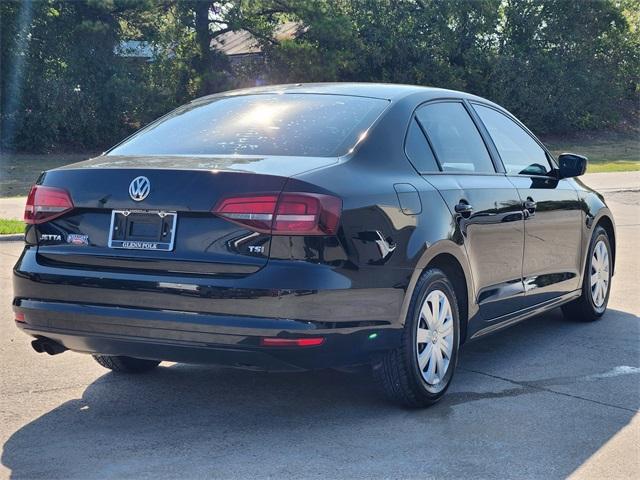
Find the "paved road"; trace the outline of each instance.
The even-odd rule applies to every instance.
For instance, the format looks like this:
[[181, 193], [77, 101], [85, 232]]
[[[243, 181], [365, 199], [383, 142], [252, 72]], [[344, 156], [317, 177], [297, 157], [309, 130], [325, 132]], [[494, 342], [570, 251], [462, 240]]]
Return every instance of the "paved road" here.
[[23, 218], [25, 202], [26, 202], [26, 197], [11, 197], [7, 198], [0, 198], [0, 218], [5, 219], [13, 219], [20, 220]]
[[424, 411], [401, 410], [380, 399], [368, 376], [325, 371], [302, 374], [264, 374], [201, 366], [167, 365], [148, 375], [125, 378], [108, 373], [86, 356], [69, 352], [53, 357], [34, 354], [24, 336], [14, 328], [10, 308], [11, 288], [6, 275], [21, 249], [18, 243], [0, 242], [0, 336], [0, 438], [2, 445], [0, 477], [25, 478], [197, 478], [298, 477], [545, 478], [632, 478], [640, 472], [640, 340], [637, 241], [640, 237], [639, 193], [614, 191], [606, 190], [618, 224], [619, 257], [608, 314], [599, 322], [584, 325], [564, 321], [558, 310], [465, 346], [451, 391], [439, 405]]

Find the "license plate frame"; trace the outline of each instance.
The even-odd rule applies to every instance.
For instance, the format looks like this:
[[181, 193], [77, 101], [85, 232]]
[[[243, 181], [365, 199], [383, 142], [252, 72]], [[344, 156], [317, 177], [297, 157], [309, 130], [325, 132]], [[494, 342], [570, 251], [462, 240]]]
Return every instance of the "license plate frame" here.
[[[175, 237], [177, 221], [177, 212], [172, 211], [150, 210], [133, 210], [112, 210], [108, 241], [108, 247], [115, 249], [135, 250], [158, 251], [172, 251], [175, 244]], [[157, 225], [159, 232], [156, 237], [147, 239], [131, 234], [133, 223], [137, 218], [141, 220], [143, 216], [148, 219], [154, 215], [158, 216]], [[148, 224], [151, 222], [138, 222]]]

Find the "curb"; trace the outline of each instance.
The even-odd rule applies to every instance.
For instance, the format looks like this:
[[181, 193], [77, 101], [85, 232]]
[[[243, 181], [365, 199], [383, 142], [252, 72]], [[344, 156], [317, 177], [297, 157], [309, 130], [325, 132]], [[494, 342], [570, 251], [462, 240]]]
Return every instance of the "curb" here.
[[24, 240], [24, 234], [10, 234], [6, 235], [0, 235], [0, 242], [22, 241]]

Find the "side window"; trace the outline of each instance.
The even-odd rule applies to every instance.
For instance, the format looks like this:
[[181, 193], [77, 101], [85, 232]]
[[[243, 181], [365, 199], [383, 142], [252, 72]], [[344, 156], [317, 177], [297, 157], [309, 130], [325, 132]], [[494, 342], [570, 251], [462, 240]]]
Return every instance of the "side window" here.
[[545, 151], [524, 129], [505, 115], [491, 108], [475, 104], [474, 108], [487, 129], [498, 151], [507, 172], [513, 174], [536, 175], [547, 175], [550, 171], [550, 165]]
[[413, 119], [407, 133], [405, 148], [406, 153], [409, 159], [418, 172], [423, 173], [440, 171], [432, 151], [420, 127], [415, 119]]
[[428, 136], [438, 161], [443, 171], [478, 173], [495, 173], [494, 167], [486, 147], [476, 127], [468, 113], [461, 103], [453, 102], [445, 102], [426, 105], [418, 109], [416, 115]]

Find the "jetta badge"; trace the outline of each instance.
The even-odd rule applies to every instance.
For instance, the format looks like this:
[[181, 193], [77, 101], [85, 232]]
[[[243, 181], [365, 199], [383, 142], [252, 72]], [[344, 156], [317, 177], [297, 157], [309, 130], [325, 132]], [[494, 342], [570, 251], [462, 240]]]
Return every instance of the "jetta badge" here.
[[149, 179], [144, 176], [137, 176], [131, 183], [129, 187], [129, 193], [131, 198], [135, 201], [142, 201], [147, 197], [150, 192], [150, 183]]

